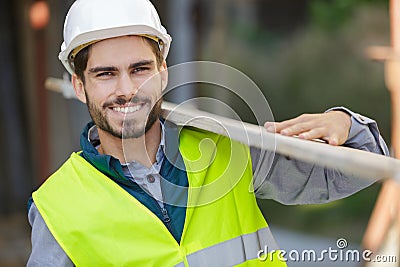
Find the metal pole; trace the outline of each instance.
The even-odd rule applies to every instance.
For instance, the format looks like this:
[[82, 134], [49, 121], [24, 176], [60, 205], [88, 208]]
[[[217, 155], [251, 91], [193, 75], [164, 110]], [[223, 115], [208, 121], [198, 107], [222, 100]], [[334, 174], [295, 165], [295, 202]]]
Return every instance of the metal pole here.
[[36, 85], [37, 99], [38, 113], [40, 114], [40, 118], [38, 122], [38, 140], [39, 148], [38, 152], [39, 162], [39, 183], [43, 182], [48, 176], [50, 171], [50, 159], [49, 152], [50, 150], [49, 143], [48, 110], [48, 93], [44, 86], [45, 81], [46, 77], [46, 46], [45, 29], [41, 29], [35, 32], [35, 43], [37, 68], [36, 69]]
[[[173, 43], [167, 63], [173, 65], [196, 60], [197, 52], [197, 44], [196, 31], [193, 18], [192, 17], [196, 0], [169, 0], [167, 5], [168, 9], [168, 22], [169, 26], [168, 29], [173, 39]], [[166, 98], [171, 101], [176, 103], [180, 103], [193, 98], [196, 93], [196, 86], [193, 84], [188, 84], [179, 88], [170, 95], [167, 95]], [[197, 74], [188, 72], [184, 75], [194, 76]], [[179, 9], [179, 15], [176, 14]]]
[[[392, 180], [386, 180], [383, 185], [372, 214], [363, 241], [363, 246], [368, 249], [380, 254], [397, 256], [399, 260], [400, 222], [400, 185]], [[390, 0], [390, 7], [391, 36], [392, 48], [392, 57], [387, 60], [385, 64], [385, 81], [391, 95], [392, 115], [392, 146], [395, 158], [400, 158], [400, 61], [398, 56], [400, 53], [400, 0]], [[398, 266], [396, 262], [394, 265], [387, 264], [383, 266]], [[372, 264], [367, 264], [367, 266], [375, 266]]]

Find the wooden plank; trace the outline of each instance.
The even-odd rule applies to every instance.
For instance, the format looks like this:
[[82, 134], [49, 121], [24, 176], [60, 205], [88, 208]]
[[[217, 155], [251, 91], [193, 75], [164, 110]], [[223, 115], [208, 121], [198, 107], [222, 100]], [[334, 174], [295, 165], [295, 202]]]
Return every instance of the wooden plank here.
[[399, 182], [400, 161], [392, 158], [364, 151], [338, 146], [332, 146], [319, 142], [314, 142], [267, 132], [264, 127], [246, 123], [190, 108], [183, 108], [171, 103], [163, 102], [164, 118], [178, 125], [185, 126], [190, 126], [227, 136], [234, 140], [241, 142], [245, 144], [267, 150], [276, 152], [305, 162], [314, 163], [318, 165], [339, 170], [348, 174], [368, 178], [377, 178], [381, 179], [394, 177]]
[[[163, 115], [166, 119], [180, 126], [190, 126], [227, 136], [244, 144], [279, 153], [292, 158], [322, 166], [335, 169], [344, 173], [370, 179], [378, 179], [393, 178], [400, 182], [400, 160], [364, 151], [343, 147], [332, 146], [319, 142], [314, 142], [267, 132], [264, 127], [251, 124], [216, 115], [211, 113], [166, 102], [163, 102]], [[46, 81], [46, 87], [51, 90], [58, 92], [64, 92], [63, 94], [69, 96], [72, 89], [70, 84], [58, 79], [51, 78]]]

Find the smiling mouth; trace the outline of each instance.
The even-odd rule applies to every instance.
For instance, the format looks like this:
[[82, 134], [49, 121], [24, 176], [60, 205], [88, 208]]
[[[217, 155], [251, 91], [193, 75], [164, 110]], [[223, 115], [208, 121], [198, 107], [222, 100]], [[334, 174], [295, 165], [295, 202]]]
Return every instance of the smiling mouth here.
[[131, 106], [121, 107], [113, 107], [112, 110], [116, 112], [123, 113], [121, 114], [126, 114], [133, 113], [139, 110], [143, 107], [144, 104], [140, 104], [140, 105]]

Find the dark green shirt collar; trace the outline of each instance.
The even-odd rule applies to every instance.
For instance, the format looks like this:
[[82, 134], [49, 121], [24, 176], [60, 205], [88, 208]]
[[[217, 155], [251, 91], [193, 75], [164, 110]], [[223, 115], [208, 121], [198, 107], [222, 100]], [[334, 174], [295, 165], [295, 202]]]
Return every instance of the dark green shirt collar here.
[[[91, 142], [89, 139], [89, 130], [94, 126], [94, 122], [89, 122], [84, 128], [80, 137], [80, 143], [82, 151], [81, 156], [83, 157], [92, 165], [107, 176], [125, 184], [129, 183], [129, 179], [124, 174], [123, 169], [119, 160], [112, 156], [98, 153], [96, 148], [100, 143], [97, 141]], [[172, 164], [181, 169], [185, 169], [179, 153], [179, 128], [174, 124], [160, 119], [164, 126], [164, 134], [163, 151], [165, 155], [165, 159], [167, 160]]]
[[128, 182], [128, 179], [124, 176], [123, 172], [122, 167], [119, 160], [109, 155], [105, 155], [98, 153], [96, 147], [100, 143], [91, 143], [88, 138], [89, 130], [94, 126], [94, 122], [89, 122], [84, 128], [82, 133], [80, 137], [80, 143], [82, 151], [81, 156], [83, 157], [92, 165], [107, 176], [117, 179], [121, 182]]

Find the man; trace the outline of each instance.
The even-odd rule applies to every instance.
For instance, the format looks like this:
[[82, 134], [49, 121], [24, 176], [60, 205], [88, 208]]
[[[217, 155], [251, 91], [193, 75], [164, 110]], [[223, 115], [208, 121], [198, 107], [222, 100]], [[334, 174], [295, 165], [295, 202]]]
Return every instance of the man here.
[[[162, 119], [160, 110], [162, 89], [166, 87], [168, 77], [166, 59], [171, 39], [160, 23], [157, 12], [148, 0], [97, 0], [77, 0], [70, 9], [64, 27], [64, 40], [59, 58], [72, 76], [72, 81], [78, 99], [86, 104], [93, 121], [86, 126], [81, 137], [82, 153], [75, 154], [34, 193], [29, 209], [29, 220], [32, 227], [32, 252], [27, 266], [234, 266], [286, 266], [271, 252], [265, 262], [258, 259], [259, 251], [267, 246], [271, 250], [279, 250], [255, 201], [255, 196], [274, 199], [287, 204], [320, 203], [344, 197], [357, 191], [368, 185], [364, 180], [345, 176], [337, 172], [278, 156], [273, 159], [272, 169], [252, 166], [248, 147], [221, 136], [188, 127], [180, 128]], [[267, 130], [287, 135], [297, 135], [305, 139], [321, 138], [333, 145], [344, 145], [385, 154], [386, 148], [373, 121], [342, 108], [321, 114], [307, 115], [276, 124], [266, 123]], [[261, 157], [261, 162], [271, 162], [271, 153], [262, 156], [259, 150], [251, 149], [251, 159], [255, 162]], [[255, 193], [249, 189], [254, 173], [264, 181], [255, 188]], [[212, 146], [202, 143], [204, 139], [214, 141]]]

